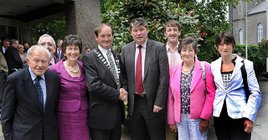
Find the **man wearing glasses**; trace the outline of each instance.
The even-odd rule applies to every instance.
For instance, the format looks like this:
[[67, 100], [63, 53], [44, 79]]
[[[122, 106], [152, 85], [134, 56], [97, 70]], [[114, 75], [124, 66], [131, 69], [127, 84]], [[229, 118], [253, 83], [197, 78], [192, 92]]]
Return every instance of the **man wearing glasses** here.
[[57, 119], [57, 112], [59, 89], [59, 79], [57, 75], [47, 70], [49, 66], [51, 55], [49, 51], [40, 45], [35, 45], [30, 48], [27, 52], [27, 56], [26, 61], [28, 66], [23, 69], [8, 76], [6, 82], [3, 96], [2, 109], [1, 119], [4, 138], [7, 140], [13, 139], [24, 140], [58, 140]]
[[52, 56], [52, 58], [49, 65], [53, 65], [59, 61], [54, 54], [55, 54], [56, 48], [56, 44], [54, 39], [48, 34], [43, 34], [43, 35], [39, 37], [38, 44], [39, 45], [41, 45], [48, 49]]

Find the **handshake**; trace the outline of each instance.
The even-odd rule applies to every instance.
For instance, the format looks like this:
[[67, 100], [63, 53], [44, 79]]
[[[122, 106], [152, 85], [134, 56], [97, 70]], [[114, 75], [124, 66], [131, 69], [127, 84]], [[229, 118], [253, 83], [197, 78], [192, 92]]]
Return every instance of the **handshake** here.
[[128, 97], [128, 93], [124, 88], [120, 88], [119, 91], [120, 92], [119, 96], [119, 100], [126, 101], [127, 101]]

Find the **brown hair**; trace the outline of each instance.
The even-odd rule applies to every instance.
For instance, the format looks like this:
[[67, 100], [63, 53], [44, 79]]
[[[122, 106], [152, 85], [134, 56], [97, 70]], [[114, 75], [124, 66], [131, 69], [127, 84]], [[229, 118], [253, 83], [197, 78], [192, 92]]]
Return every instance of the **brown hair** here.
[[165, 31], [166, 29], [166, 27], [178, 27], [178, 30], [181, 31], [181, 25], [175, 20], [170, 20], [166, 22], [164, 26]]
[[226, 31], [218, 33], [215, 39], [215, 42], [217, 49], [218, 47], [221, 43], [223, 40], [224, 44], [232, 44], [233, 46], [234, 47], [236, 43], [235, 44], [235, 40], [231, 32]]
[[133, 27], [142, 26], [146, 27], [147, 29], [148, 27], [148, 25], [144, 18], [138, 17], [140, 18], [136, 18], [132, 19], [131, 23], [130, 24], [130, 29], [131, 31]]
[[[66, 51], [67, 46], [72, 46], [70, 45], [78, 46], [80, 51], [80, 55], [82, 52], [82, 42], [80, 38], [79, 37], [79, 36], [71, 34], [66, 36], [65, 37], [62, 44], [62, 52], [65, 53]], [[62, 58], [65, 60], [66, 60], [66, 57]]]
[[98, 36], [98, 35], [101, 29], [105, 26], [106, 26], [110, 27], [112, 31], [112, 35], [114, 35], [114, 33], [110, 24], [108, 23], [102, 23], [100, 24], [95, 28], [94, 33], [97, 38]]
[[195, 53], [197, 53], [197, 42], [194, 37], [188, 36], [190, 37], [185, 37], [180, 44], [178, 50], [180, 54], [182, 49], [182, 48], [187, 46], [191, 46], [194, 50]]

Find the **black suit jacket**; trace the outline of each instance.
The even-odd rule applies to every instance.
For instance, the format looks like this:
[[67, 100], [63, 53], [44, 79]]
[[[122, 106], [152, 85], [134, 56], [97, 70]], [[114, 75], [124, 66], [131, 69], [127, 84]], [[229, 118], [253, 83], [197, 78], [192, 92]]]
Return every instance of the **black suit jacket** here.
[[54, 55], [57, 59], [58, 61], [62, 59], [64, 56], [63, 52], [62, 51], [60, 57], [57, 52], [57, 48], [54, 54]]
[[5, 86], [2, 105], [2, 115], [1, 119], [3, 132], [5, 140], [57, 140], [58, 138], [57, 110], [58, 102], [59, 84], [59, 80], [58, 76], [53, 73], [49, 71], [45, 73], [46, 87], [47, 96], [45, 109], [44, 113], [41, 109], [37, 93], [35, 91], [31, 77], [29, 72], [28, 67], [20, 71], [14, 73], [8, 76]]
[[[89, 106], [90, 104], [89, 111], [89, 126], [92, 128], [105, 130], [109, 130], [113, 129], [116, 125], [116, 121], [119, 113], [121, 112], [121, 108], [120, 106], [122, 102], [120, 101], [119, 100], [119, 90], [117, 89], [117, 85], [115, 80], [112, 74], [108, 68], [103, 62], [100, 58], [104, 58], [103, 60], [105, 59], [102, 55], [99, 49], [95, 49], [84, 55], [82, 59], [83, 60], [86, 76], [87, 86], [89, 94]], [[114, 58], [118, 61], [117, 56], [116, 56], [113, 51]], [[99, 55], [96, 54], [97, 51]]]
[[[169, 71], [168, 60], [165, 46], [161, 43], [148, 39], [146, 48], [146, 52], [144, 68], [144, 76], [143, 83], [144, 89], [146, 93], [147, 98], [148, 108], [153, 111], [153, 106], [156, 105], [164, 108], [166, 104], [169, 82]], [[133, 114], [134, 104], [134, 100], [136, 92], [135, 83], [135, 57], [136, 49], [135, 42], [131, 42], [123, 47], [121, 56], [122, 64], [122, 84], [123, 88], [127, 89], [128, 92], [129, 114], [131, 117]]]
[[10, 46], [6, 51], [5, 53], [5, 57], [8, 65], [9, 73], [9, 74], [15, 71], [13, 70], [15, 69], [22, 69], [23, 67], [23, 63], [19, 54], [19, 51], [15, 48]]

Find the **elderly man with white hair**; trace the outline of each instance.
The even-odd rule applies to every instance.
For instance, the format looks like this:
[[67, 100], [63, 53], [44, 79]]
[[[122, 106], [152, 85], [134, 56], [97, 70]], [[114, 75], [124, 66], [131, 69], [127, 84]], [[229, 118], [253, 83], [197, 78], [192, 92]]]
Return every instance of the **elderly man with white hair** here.
[[48, 49], [52, 56], [52, 58], [50, 62], [50, 65], [53, 65], [59, 61], [55, 55], [54, 54], [56, 50], [56, 45], [55, 41], [52, 36], [51, 36], [48, 34], [43, 34], [43, 35], [39, 37], [38, 44], [39, 45], [41, 45]]
[[13, 73], [7, 77], [3, 97], [1, 118], [3, 133], [5, 140], [11, 140], [9, 139], [18, 140], [58, 140], [58, 125], [57, 112], [59, 92], [59, 79], [57, 75], [50, 71], [47, 71], [51, 57], [51, 55], [49, 51], [40, 45], [33, 45], [27, 52], [27, 56], [26, 61], [28, 66], [21, 70]]

